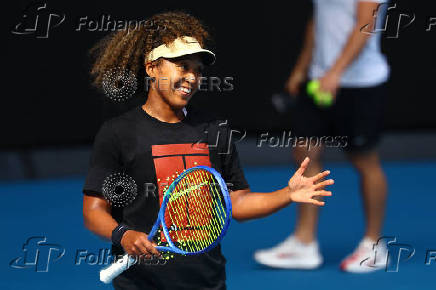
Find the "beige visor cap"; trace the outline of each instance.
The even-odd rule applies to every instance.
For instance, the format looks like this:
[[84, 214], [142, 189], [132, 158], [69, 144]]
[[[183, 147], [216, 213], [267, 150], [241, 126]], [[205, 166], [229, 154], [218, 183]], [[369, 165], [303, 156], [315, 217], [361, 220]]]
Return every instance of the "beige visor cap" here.
[[215, 61], [215, 54], [208, 50], [202, 48], [199, 43], [195, 38], [187, 36], [183, 36], [176, 39], [171, 43], [167, 45], [165, 44], [159, 46], [155, 48], [148, 54], [146, 58], [146, 62], [154, 61], [161, 57], [166, 58], [174, 58], [186, 55], [196, 54], [200, 54], [205, 65], [212, 65]]

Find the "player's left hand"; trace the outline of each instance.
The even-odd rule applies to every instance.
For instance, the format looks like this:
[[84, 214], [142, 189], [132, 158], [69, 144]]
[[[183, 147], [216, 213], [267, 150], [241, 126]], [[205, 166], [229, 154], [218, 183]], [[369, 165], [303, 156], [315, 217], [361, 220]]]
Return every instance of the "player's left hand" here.
[[335, 99], [339, 86], [341, 77], [340, 74], [333, 71], [328, 71], [323, 77], [319, 79], [320, 85], [320, 91], [330, 93], [334, 99]]
[[327, 170], [316, 175], [312, 177], [307, 177], [303, 176], [304, 173], [309, 163], [310, 160], [307, 156], [301, 164], [299, 169], [297, 170], [289, 181], [288, 184], [290, 191], [290, 197], [293, 202], [309, 203], [314, 204], [319, 206], [323, 206], [326, 202], [319, 201], [313, 198], [316, 196], [330, 196], [333, 194], [329, 191], [324, 190], [325, 186], [334, 184], [334, 180], [332, 179], [321, 181], [331, 173]]

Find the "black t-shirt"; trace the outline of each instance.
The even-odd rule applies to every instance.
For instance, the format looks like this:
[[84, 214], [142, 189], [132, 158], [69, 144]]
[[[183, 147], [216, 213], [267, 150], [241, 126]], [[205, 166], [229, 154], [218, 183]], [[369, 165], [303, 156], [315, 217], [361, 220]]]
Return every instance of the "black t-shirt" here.
[[[230, 190], [248, 189], [248, 185], [240, 165], [235, 145], [231, 140], [232, 132], [226, 122], [212, 120], [193, 112], [188, 112], [187, 116], [179, 123], [166, 123], [153, 118], [139, 106], [134, 109], [104, 123], [96, 136], [89, 170], [83, 190], [86, 195], [102, 196], [102, 187], [106, 178], [117, 173], [122, 173], [133, 178], [137, 187], [137, 197], [125, 207], [112, 207], [112, 215], [117, 222], [126, 224], [136, 230], [148, 233], [156, 220], [163, 194], [162, 182], [166, 183], [179, 172], [198, 165], [205, 165], [216, 169], [227, 183]], [[164, 265], [136, 265], [124, 273], [120, 279], [135, 279], [146, 287], [161, 289], [221, 289], [225, 287], [225, 260], [219, 246], [207, 253], [193, 256], [184, 256], [176, 255]], [[146, 194], [146, 189], [151, 184], [156, 185], [156, 194]], [[123, 248], [112, 247], [113, 255], [123, 254]]]

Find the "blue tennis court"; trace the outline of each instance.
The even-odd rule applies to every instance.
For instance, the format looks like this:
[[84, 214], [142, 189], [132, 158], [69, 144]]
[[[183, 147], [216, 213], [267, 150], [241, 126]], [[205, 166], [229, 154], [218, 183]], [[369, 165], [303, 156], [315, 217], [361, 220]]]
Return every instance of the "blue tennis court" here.
[[[398, 272], [379, 271], [371, 274], [350, 274], [341, 272], [338, 267], [341, 259], [353, 250], [363, 233], [363, 215], [358, 188], [357, 176], [350, 166], [340, 163], [326, 164], [336, 182], [332, 189], [334, 194], [328, 201], [320, 216], [319, 239], [325, 262], [321, 269], [313, 271], [272, 270], [258, 265], [251, 259], [254, 249], [272, 246], [288, 235], [292, 229], [295, 218], [295, 204], [267, 218], [243, 223], [232, 222], [231, 227], [223, 243], [224, 253], [228, 261], [227, 265], [228, 289], [321, 289], [430, 289], [435, 286], [436, 258], [428, 259], [431, 265], [426, 265], [427, 250], [436, 250], [436, 197], [433, 184], [436, 163], [390, 162], [384, 164], [389, 184], [389, 195], [384, 235], [396, 237], [396, 243], [409, 245], [417, 251], [408, 261], [401, 255]], [[98, 272], [102, 267], [98, 256], [101, 249], [109, 248], [109, 243], [102, 241], [84, 228], [82, 216], [82, 188], [84, 177], [79, 176], [62, 179], [0, 183], [1, 225], [3, 232], [1, 259], [1, 274], [0, 289], [10, 290], [23, 289], [112, 289], [98, 281]], [[244, 171], [253, 191], [270, 191], [284, 185], [294, 169], [286, 167], [250, 167]], [[36, 267], [32, 262], [32, 254], [50, 260], [47, 271], [36, 272]], [[46, 237], [46, 241], [35, 250], [29, 244], [23, 252], [23, 245], [30, 237]], [[50, 244], [56, 250], [44, 251], [46, 244]], [[90, 254], [88, 259], [77, 259], [78, 253], [82, 256]], [[13, 260], [22, 257], [14, 266], [9, 266]], [[47, 265], [41, 264], [39, 270], [44, 270]], [[64, 248], [65, 254], [56, 260]]]

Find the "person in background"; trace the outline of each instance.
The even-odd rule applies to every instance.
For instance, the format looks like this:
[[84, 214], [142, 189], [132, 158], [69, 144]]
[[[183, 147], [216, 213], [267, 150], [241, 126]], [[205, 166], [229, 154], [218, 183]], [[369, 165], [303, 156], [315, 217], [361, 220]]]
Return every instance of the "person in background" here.
[[[343, 148], [348, 159], [357, 171], [359, 175], [366, 221], [366, 231], [355, 251], [343, 259], [340, 269], [350, 272], [370, 272], [385, 267], [387, 254], [385, 245], [379, 244], [376, 252], [372, 246], [377, 243], [382, 229], [387, 193], [387, 183], [376, 150], [380, 137], [383, 113], [383, 104], [386, 94], [386, 85], [389, 75], [389, 66], [380, 49], [380, 34], [371, 33], [376, 27], [383, 27], [383, 23], [386, 5], [380, 5], [386, 1], [374, 0], [314, 0], [314, 13], [307, 25], [305, 39], [302, 51], [286, 84], [286, 88], [290, 95], [299, 96], [296, 101], [296, 109], [293, 115], [293, 133], [297, 136], [346, 136], [346, 144]], [[316, 236], [319, 208], [309, 204], [299, 204], [295, 231], [286, 239], [273, 248], [255, 251], [254, 258], [258, 263], [272, 267], [294, 269], [315, 269], [323, 263]], [[293, 151], [297, 165], [308, 155], [312, 161], [306, 172], [306, 176], [313, 176], [322, 169], [320, 160], [323, 145], [308, 149], [296, 146]], [[306, 79], [319, 80], [321, 91], [329, 93], [333, 96], [333, 104], [328, 107], [317, 106], [303, 91]]]

